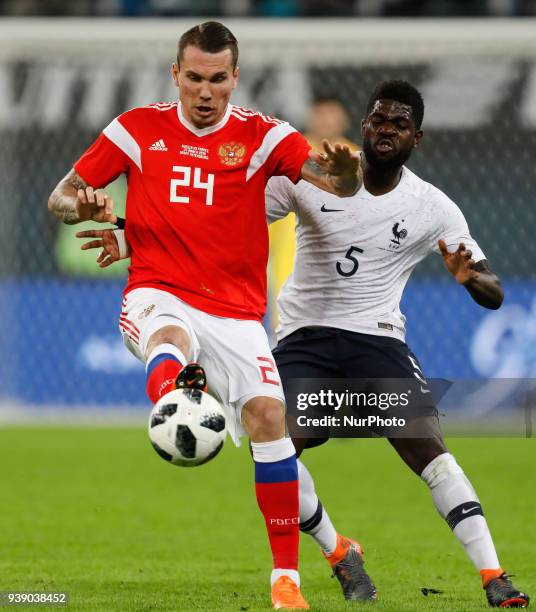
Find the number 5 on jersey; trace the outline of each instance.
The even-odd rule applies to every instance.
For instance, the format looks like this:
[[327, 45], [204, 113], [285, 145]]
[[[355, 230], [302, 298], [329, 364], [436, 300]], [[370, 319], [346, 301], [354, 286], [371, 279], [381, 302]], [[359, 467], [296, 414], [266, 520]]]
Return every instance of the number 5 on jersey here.
[[[204, 189], [206, 192], [205, 204], [210, 207], [213, 202], [214, 180], [214, 174], [208, 174], [205, 183], [201, 178], [201, 168], [193, 168], [193, 185], [191, 180], [192, 174], [192, 168], [188, 166], [172, 166], [173, 172], [182, 174], [182, 178], [172, 178], [170, 182], [170, 202], [175, 203], [188, 204], [190, 201], [190, 197], [185, 195], [179, 195], [179, 187], [184, 187], [196, 189]], [[180, 190], [182, 193], [186, 190]]]
[[350, 277], [354, 275], [357, 271], [359, 267], [359, 262], [355, 254], [356, 253], [364, 253], [363, 249], [355, 246], [351, 246], [346, 253], [344, 257], [351, 262], [351, 266], [343, 268], [343, 262], [337, 261], [336, 265], [336, 269], [339, 275], [346, 277]]

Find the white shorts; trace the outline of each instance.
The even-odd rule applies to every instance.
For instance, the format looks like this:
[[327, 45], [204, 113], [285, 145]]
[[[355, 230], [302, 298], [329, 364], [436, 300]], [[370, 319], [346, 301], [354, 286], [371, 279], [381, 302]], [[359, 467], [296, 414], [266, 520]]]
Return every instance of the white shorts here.
[[257, 321], [232, 319], [214, 316], [194, 308], [168, 292], [150, 288], [140, 288], [129, 292], [123, 302], [119, 326], [126, 347], [145, 364], [147, 343], [152, 334], [163, 327], [170, 325], [178, 326], [186, 330], [191, 340], [190, 354], [186, 356], [189, 361], [199, 362], [205, 370], [210, 393], [224, 405], [227, 418], [228, 430], [235, 444], [239, 445], [239, 438], [246, 433], [241, 424], [241, 413], [243, 405], [252, 397], [265, 396], [277, 398], [284, 403], [284, 396], [280, 378], [269, 345], [266, 333], [261, 323]]

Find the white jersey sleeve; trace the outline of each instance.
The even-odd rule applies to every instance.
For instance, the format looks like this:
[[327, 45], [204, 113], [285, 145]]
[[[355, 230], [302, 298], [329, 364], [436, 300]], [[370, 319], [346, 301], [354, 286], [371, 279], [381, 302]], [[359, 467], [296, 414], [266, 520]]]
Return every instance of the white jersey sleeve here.
[[268, 225], [287, 216], [290, 212], [295, 212], [295, 195], [293, 190], [294, 186], [291, 180], [284, 176], [274, 176], [268, 181], [265, 193], [266, 215]]
[[434, 252], [440, 253], [438, 242], [440, 239], [444, 240], [450, 253], [456, 251], [460, 243], [463, 243], [467, 249], [472, 251], [472, 257], [476, 263], [486, 258], [478, 244], [471, 235], [469, 229], [467, 222], [462, 212], [456, 204], [442, 192], [439, 189], [433, 188], [433, 206], [435, 225], [432, 235], [433, 242], [431, 247]]

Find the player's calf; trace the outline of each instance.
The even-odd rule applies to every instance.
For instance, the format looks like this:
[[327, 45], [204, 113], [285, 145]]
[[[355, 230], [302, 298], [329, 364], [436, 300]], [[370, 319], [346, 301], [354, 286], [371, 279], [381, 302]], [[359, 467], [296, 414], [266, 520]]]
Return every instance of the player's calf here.
[[243, 409], [243, 424], [251, 439], [251, 447], [255, 468], [255, 482], [258, 505], [264, 517], [273, 557], [273, 569], [271, 577], [272, 591], [272, 601], [275, 608], [292, 608], [299, 609], [307, 606], [299, 591], [298, 556], [299, 532], [298, 475], [295, 451], [292, 441], [284, 436], [284, 408], [281, 402], [273, 398], [257, 397], [247, 402]]
[[449, 453], [444, 453], [439, 455], [428, 464], [421, 475], [431, 491], [435, 506], [464, 548], [468, 556], [472, 560], [478, 571], [489, 570], [500, 571], [500, 565], [486, 521], [484, 517], [482, 507], [474, 489], [453, 456]]
[[169, 343], [164, 343], [156, 346], [150, 353], [146, 363], [146, 391], [149, 398], [153, 404], [156, 404], [161, 397], [176, 388], [176, 382], [180, 372], [186, 364], [187, 360], [183, 353], [174, 345]]
[[[169, 324], [159, 328], [151, 334], [143, 350], [146, 366], [146, 393], [154, 405], [165, 394], [175, 389], [178, 376], [181, 371], [188, 363], [188, 355], [190, 351], [191, 341], [188, 331], [183, 327], [177, 324]], [[154, 316], [155, 307], [153, 303], [144, 309], [141, 313], [149, 312], [149, 316]], [[143, 319], [146, 326], [148, 319]]]
[[[483, 584], [490, 605], [502, 607], [525, 607], [530, 599], [512, 585], [500, 565], [492, 538], [479, 500], [474, 489], [455, 459], [450, 453], [442, 453], [432, 460], [420, 475], [430, 488], [434, 502], [439, 513], [446, 521], [481, 575]], [[517, 605], [522, 598], [526, 598], [525, 605]]]

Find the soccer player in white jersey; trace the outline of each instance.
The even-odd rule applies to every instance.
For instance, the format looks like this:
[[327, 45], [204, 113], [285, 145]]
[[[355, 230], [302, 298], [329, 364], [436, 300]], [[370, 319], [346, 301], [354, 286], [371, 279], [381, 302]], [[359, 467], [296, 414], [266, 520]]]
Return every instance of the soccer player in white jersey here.
[[[423, 376], [418, 361], [405, 342], [405, 319], [398, 306], [406, 283], [415, 266], [432, 252], [440, 253], [447, 269], [479, 305], [496, 310], [502, 304], [503, 294], [498, 277], [491, 272], [483, 252], [471, 236], [462, 212], [443, 192], [415, 175], [404, 165], [421, 139], [424, 105], [420, 93], [410, 84], [401, 80], [380, 83], [370, 98], [362, 124], [364, 187], [348, 201], [329, 195], [304, 182], [293, 184], [283, 177], [272, 178], [267, 187], [267, 216], [272, 222], [292, 212], [296, 214], [296, 253], [293, 273], [283, 287], [278, 302], [281, 322], [277, 331], [278, 343], [274, 355], [283, 383], [294, 378], [336, 378], [397, 379]], [[527, 607], [530, 597], [515, 587], [501, 568], [482, 508], [475, 490], [442, 439], [435, 407], [421, 407], [419, 438], [392, 438], [388, 439], [403, 460], [429, 487], [435, 507], [450, 527], [481, 576], [489, 604], [498, 607]], [[346, 599], [374, 599], [376, 590], [363, 568], [360, 545], [338, 534], [315, 492], [313, 480], [303, 463], [299, 460], [300, 528], [316, 540], [340, 581]], [[298, 456], [304, 447], [318, 445], [321, 440], [295, 439]]]
[[66, 223], [72, 224], [87, 220], [116, 222], [112, 200], [96, 188], [104, 187], [122, 173], [128, 180], [126, 238], [131, 250], [131, 263], [119, 326], [127, 348], [147, 366], [147, 394], [153, 403], [170, 390], [185, 387], [204, 389], [208, 380], [209, 389], [226, 407], [230, 432], [235, 442], [242, 433], [249, 434], [255, 466], [256, 496], [266, 524], [273, 559], [272, 600], [274, 608], [303, 609], [308, 607], [300, 592], [297, 560], [299, 535], [297, 466], [294, 446], [285, 433], [284, 395], [261, 320], [265, 310], [268, 239], [264, 202], [265, 183], [272, 176], [286, 175], [293, 182], [304, 179], [341, 196], [353, 195], [361, 185], [360, 158], [345, 145], [324, 143], [324, 153], [312, 153], [306, 140], [287, 123], [228, 103], [238, 80], [238, 44], [232, 33], [220, 23], [208, 22], [192, 28], [181, 37], [171, 75], [179, 91], [179, 102], [155, 104], [127, 111], [112, 121], [54, 190], [49, 199], [49, 211]]

